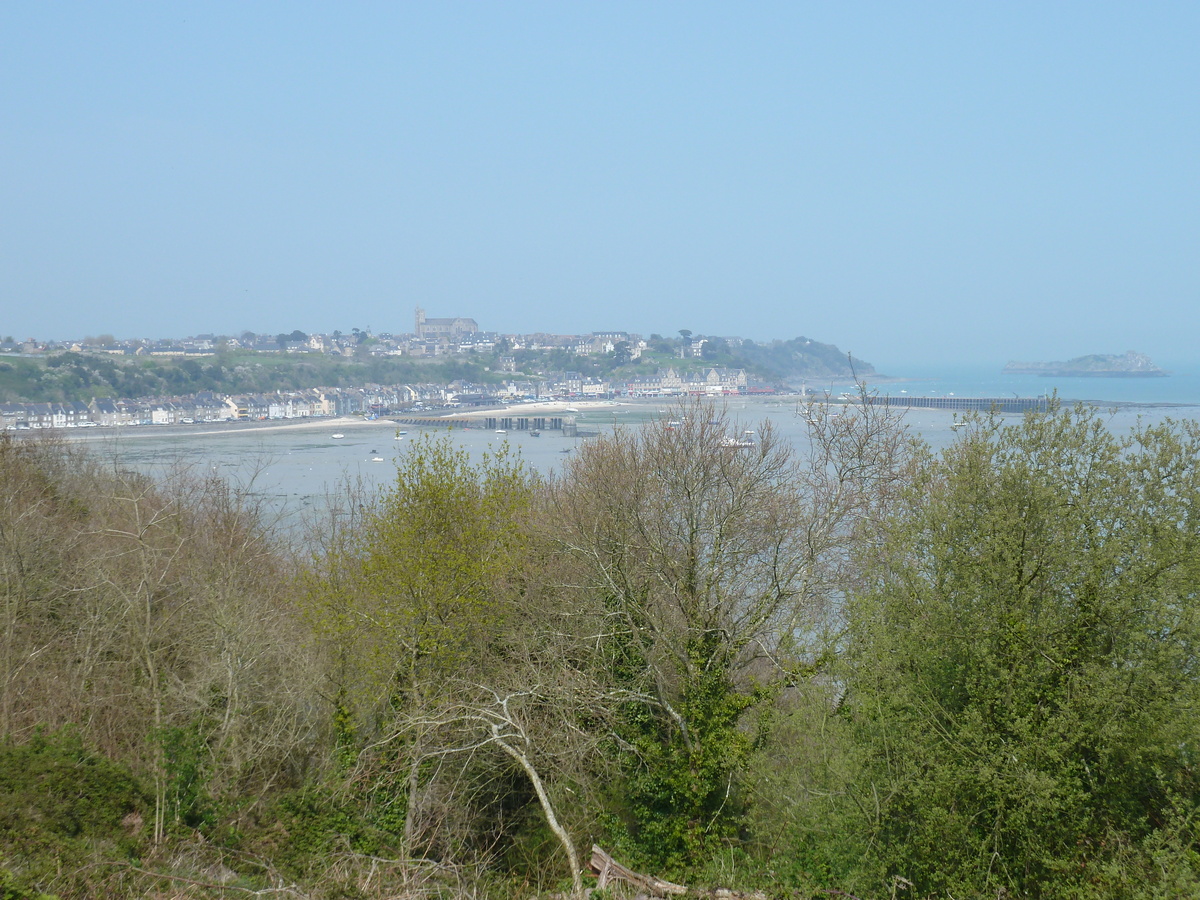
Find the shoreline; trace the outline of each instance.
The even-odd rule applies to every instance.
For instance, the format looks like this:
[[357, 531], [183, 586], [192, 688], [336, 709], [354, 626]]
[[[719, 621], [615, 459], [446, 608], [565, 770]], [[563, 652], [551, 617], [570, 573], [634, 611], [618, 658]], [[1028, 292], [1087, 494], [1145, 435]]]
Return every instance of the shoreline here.
[[[524, 416], [575, 415], [622, 408], [636, 409], [667, 408], [683, 399], [677, 396], [604, 400], [520, 402], [483, 408], [394, 413], [375, 419], [367, 419], [357, 415], [308, 417], [288, 419], [160, 425], [133, 425], [16, 429], [3, 432], [21, 439], [31, 439], [37, 436], [76, 442], [124, 439], [238, 436], [261, 435], [286, 431], [309, 432], [326, 430], [332, 433], [377, 428], [391, 429], [444, 426], [464, 419], [479, 420], [499, 416]], [[737, 397], [721, 397], [728, 402], [735, 402]], [[785, 400], [793, 395], [774, 395]]]
[[[72, 442], [86, 442], [123, 439], [240, 436], [263, 435], [287, 431], [314, 432], [325, 430], [331, 433], [385, 429], [392, 431], [403, 428], [442, 427], [468, 420], [480, 420], [497, 417], [569, 416], [624, 409], [643, 411], [651, 407], [665, 412], [685, 398], [677, 396], [600, 400], [519, 402], [482, 408], [395, 413], [375, 419], [368, 419], [355, 415], [269, 420], [163, 425], [132, 425], [59, 428], [9, 429], [2, 433], [25, 440], [41, 437]], [[1073, 401], [1063, 399], [1063, 403], [1083, 402], [1100, 408], [1141, 409], [1153, 410], [1194, 408], [1200, 404], [1175, 401]], [[779, 404], [793, 404], [802, 400], [799, 394], [776, 394], [769, 398]], [[712, 399], [725, 402], [729, 407], [751, 398], [733, 396], [721, 396]], [[755, 401], [768, 399], [756, 396]]]
[[42, 435], [74, 441], [84, 441], [130, 437], [139, 438], [197, 436], [240, 436], [287, 431], [315, 431], [323, 429], [337, 431], [375, 426], [398, 427], [391, 419], [368, 420], [357, 416], [309, 417], [268, 421], [158, 425], [132, 425], [64, 428], [24, 429], [7, 433], [25, 436]]
[[671, 398], [631, 398], [624, 400], [541, 401], [529, 403], [525, 402], [506, 404], [485, 409], [479, 408], [453, 412], [440, 418], [484, 418], [499, 415], [512, 416], [525, 414], [542, 416], [552, 414], [561, 413], [569, 415], [624, 406], [640, 407], [652, 403]]

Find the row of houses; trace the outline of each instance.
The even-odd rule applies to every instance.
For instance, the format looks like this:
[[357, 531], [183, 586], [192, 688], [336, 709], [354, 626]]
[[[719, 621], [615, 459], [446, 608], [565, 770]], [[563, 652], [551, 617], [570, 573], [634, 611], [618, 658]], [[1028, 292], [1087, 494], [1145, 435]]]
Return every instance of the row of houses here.
[[745, 370], [713, 367], [690, 371], [670, 367], [647, 376], [624, 380], [614, 380], [584, 376], [580, 373], [569, 371], [543, 382], [513, 381], [506, 383], [505, 392], [511, 396], [559, 396], [582, 397], [649, 396], [695, 394], [741, 394], [752, 389]]
[[650, 395], [659, 394], [737, 394], [745, 392], [750, 386], [745, 370], [720, 367], [710, 367], [695, 371], [682, 371], [671, 367], [651, 375], [631, 380], [626, 385], [627, 391], [632, 394]]
[[444, 404], [462, 390], [480, 391], [480, 386], [457, 383], [453, 386], [431, 384], [390, 386], [370, 384], [353, 388], [314, 389], [229, 395], [206, 392], [176, 397], [141, 399], [94, 399], [90, 402], [0, 403], [0, 429], [12, 430], [23, 429], [195, 424], [244, 420], [267, 420], [354, 415], [374, 415], [407, 408], [419, 403]]
[[169, 425], [227, 421], [241, 419], [289, 418], [336, 414], [336, 400], [319, 391], [300, 391], [275, 394], [227, 396], [208, 392], [188, 396], [137, 400], [119, 399], [94, 399], [90, 402], [10, 403], [0, 404], [0, 426], [6, 430], [108, 426]]
[[91, 424], [89, 405], [78, 402], [70, 403], [0, 403], [0, 427], [9, 430], [19, 428], [55, 428], [74, 427], [84, 424]]
[[669, 368], [648, 376], [622, 382], [586, 377], [575, 371], [539, 382], [513, 380], [499, 386], [472, 384], [460, 381], [445, 385], [365, 385], [357, 388], [315, 389], [255, 394], [227, 395], [205, 392], [187, 396], [138, 400], [118, 399], [94, 399], [89, 403], [0, 403], [0, 427], [8, 430], [108, 426], [172, 425], [241, 420], [266, 420], [353, 415], [377, 415], [424, 405], [488, 404], [526, 397], [574, 397], [651, 396], [692, 393], [705, 394], [738, 394], [750, 389], [744, 370], [712, 367], [694, 372]]

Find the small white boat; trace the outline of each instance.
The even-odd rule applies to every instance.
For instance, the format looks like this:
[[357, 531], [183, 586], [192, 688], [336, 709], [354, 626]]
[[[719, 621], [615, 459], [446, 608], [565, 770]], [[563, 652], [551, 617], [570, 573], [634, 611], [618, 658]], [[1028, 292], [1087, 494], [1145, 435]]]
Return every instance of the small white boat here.
[[384, 458], [377, 456], [376, 456], [372, 458], [372, 462], [385, 462]]
[[499, 435], [506, 435], [507, 431], [503, 429], [498, 429], [494, 432]]
[[335, 433], [332, 435], [332, 439], [342, 439], [346, 436], [342, 433]]
[[750, 448], [755, 446], [754, 440], [746, 438], [739, 438], [731, 436], [726, 436], [720, 440], [720, 446], [727, 448]]

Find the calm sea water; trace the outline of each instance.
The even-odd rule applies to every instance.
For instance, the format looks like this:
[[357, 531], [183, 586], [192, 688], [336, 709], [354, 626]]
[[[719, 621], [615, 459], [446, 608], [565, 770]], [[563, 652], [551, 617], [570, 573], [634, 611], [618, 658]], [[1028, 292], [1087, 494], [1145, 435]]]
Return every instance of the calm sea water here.
[[[344, 481], [360, 481], [374, 491], [395, 480], [397, 461], [424, 432], [447, 436], [475, 459], [506, 444], [536, 470], [545, 473], [559, 471], [582, 440], [546, 430], [539, 438], [516, 430], [503, 435], [480, 428], [413, 427], [384, 421], [344, 427], [332, 420], [327, 427], [262, 431], [235, 429], [220, 434], [156, 433], [153, 428], [129, 429], [116, 436], [88, 434], [89, 443], [96, 453], [112, 456], [119, 464], [158, 475], [177, 467], [223, 475], [251, 488], [294, 524], [323, 508], [330, 493]], [[867, 385], [882, 395], [989, 397], [1033, 397], [1055, 393], [1066, 402], [1080, 400], [1097, 404], [1115, 431], [1166, 418], [1200, 418], [1200, 370], [1177, 369], [1169, 378], [1133, 379], [1050, 379], [1033, 376], [1002, 376], [997, 370], [963, 369], [911, 370], [908, 378]], [[732, 398], [726, 405], [742, 428], [753, 428], [768, 418], [782, 435], [798, 444], [806, 439], [807, 426], [797, 397], [753, 399]], [[635, 427], [645, 419], [668, 414], [670, 405], [666, 400], [656, 403], [613, 404], [600, 410], [586, 410], [577, 416], [581, 431], [609, 432], [616, 426]], [[938, 449], [955, 440], [954, 414], [936, 410], [910, 410], [905, 418], [908, 427]], [[842, 393], [847, 385], [808, 384], [808, 391]]]
[[871, 385], [881, 394], [897, 395], [903, 391], [919, 396], [1012, 397], [1036, 397], [1055, 393], [1064, 401], [1080, 400], [1100, 404], [1174, 404], [1200, 407], [1200, 363], [1188, 362], [1162, 366], [1173, 374], [1166, 377], [1139, 378], [1049, 377], [1030, 375], [1004, 375], [1001, 366], [908, 366], [902, 378]]

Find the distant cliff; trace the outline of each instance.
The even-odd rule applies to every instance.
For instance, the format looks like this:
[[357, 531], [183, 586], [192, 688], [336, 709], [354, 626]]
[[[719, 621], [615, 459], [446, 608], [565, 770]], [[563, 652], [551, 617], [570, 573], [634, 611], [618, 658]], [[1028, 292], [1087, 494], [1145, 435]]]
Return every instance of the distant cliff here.
[[1094, 354], [1075, 358], [1064, 362], [1009, 362], [1003, 369], [1004, 374], [1033, 374], [1046, 376], [1087, 377], [1164, 377], [1170, 373], [1160, 368], [1146, 355], [1131, 350], [1122, 355]]

